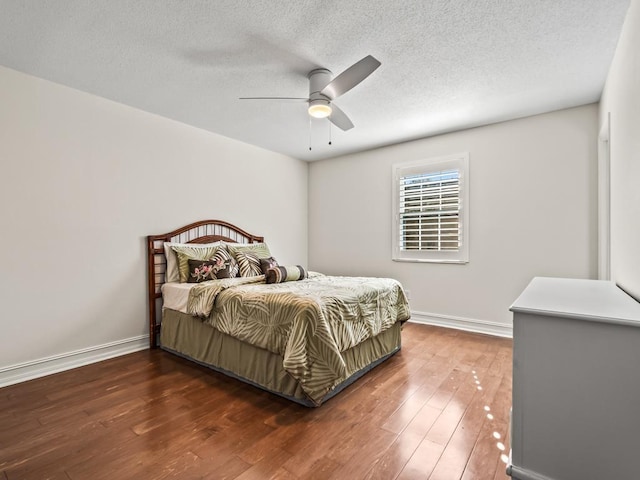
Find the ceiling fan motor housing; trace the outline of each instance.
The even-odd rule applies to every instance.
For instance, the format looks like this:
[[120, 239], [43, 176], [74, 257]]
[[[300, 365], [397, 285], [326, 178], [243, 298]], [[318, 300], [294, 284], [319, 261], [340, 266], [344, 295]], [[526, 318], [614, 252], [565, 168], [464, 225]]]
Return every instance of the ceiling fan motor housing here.
[[323, 100], [330, 102], [330, 98], [320, 93], [324, 88], [332, 79], [332, 73], [329, 69], [320, 68], [312, 71], [308, 74], [309, 82], [309, 101], [319, 100]]
[[309, 102], [308, 113], [315, 118], [325, 118], [332, 114], [332, 110], [330, 103], [331, 98], [319, 92], [331, 81], [332, 77], [331, 71], [322, 68], [311, 71], [308, 76], [310, 82], [309, 97]]

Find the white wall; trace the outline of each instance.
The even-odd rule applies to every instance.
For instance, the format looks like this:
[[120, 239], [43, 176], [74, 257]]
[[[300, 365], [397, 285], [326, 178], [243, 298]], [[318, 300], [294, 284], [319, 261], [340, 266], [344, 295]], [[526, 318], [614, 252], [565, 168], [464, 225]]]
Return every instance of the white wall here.
[[[597, 151], [597, 105], [580, 107], [448, 134], [328, 160], [311, 163], [309, 173], [309, 267], [330, 274], [389, 276], [397, 278], [411, 293], [411, 305], [418, 318], [440, 321], [507, 334], [511, 324], [510, 305], [534, 276], [595, 278], [597, 267], [596, 183]], [[468, 151], [470, 158], [470, 263], [461, 265], [392, 262], [391, 257], [391, 167], [393, 163], [434, 157]]]
[[610, 123], [610, 148], [611, 214], [610, 218], [611, 278], [632, 295], [640, 300], [640, 47], [640, 1], [632, 0], [623, 28], [608, 76], [600, 105], [600, 124], [603, 126], [609, 113], [611, 118]]
[[0, 251], [0, 373], [8, 374], [17, 365], [139, 337], [147, 334], [145, 236], [163, 233], [199, 219], [216, 218], [231, 222], [252, 233], [265, 236], [275, 256], [283, 262], [307, 264], [307, 163], [296, 160], [62, 86], [0, 67], [0, 216], [2, 220], [2, 247]]

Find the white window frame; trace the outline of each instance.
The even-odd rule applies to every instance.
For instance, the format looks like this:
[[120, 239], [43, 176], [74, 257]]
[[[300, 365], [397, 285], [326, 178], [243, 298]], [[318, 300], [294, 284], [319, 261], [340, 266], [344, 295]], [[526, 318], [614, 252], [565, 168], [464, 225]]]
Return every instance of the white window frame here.
[[[393, 197], [392, 244], [392, 261], [415, 262], [448, 263], [464, 264], [469, 262], [469, 153], [464, 152], [456, 154], [410, 162], [399, 163], [392, 165], [392, 193]], [[459, 208], [458, 213], [459, 241], [457, 250], [401, 250], [401, 227], [400, 196], [401, 191], [400, 182], [401, 178], [409, 175], [422, 174], [432, 174], [455, 169], [459, 175]]]

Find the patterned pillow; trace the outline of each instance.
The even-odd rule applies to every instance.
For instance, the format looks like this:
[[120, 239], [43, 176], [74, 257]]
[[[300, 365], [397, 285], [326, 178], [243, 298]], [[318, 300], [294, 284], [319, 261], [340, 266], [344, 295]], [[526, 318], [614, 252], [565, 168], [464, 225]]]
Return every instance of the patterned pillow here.
[[188, 260], [189, 268], [189, 276], [187, 280], [188, 283], [199, 283], [205, 281], [225, 278], [229, 278], [230, 274], [229, 269], [229, 261], [226, 262], [220, 259], [204, 260], [195, 260], [192, 259]]
[[278, 263], [274, 257], [270, 257], [268, 258], [259, 260], [260, 262], [261, 270], [262, 274], [266, 274], [267, 270], [274, 267], [278, 266]]
[[221, 247], [223, 248], [218, 249], [215, 254], [213, 258], [215, 260], [219, 260], [225, 263], [228, 263], [229, 277], [233, 278], [238, 276], [239, 272], [239, 268], [238, 264], [225, 247]]
[[178, 265], [179, 281], [182, 283], [186, 283], [189, 276], [189, 266], [188, 262], [190, 259], [197, 260], [209, 260], [213, 258], [217, 251], [223, 247], [217, 245], [204, 248], [197, 246], [185, 245], [183, 246], [171, 246], [172, 250], [176, 252], [178, 260]]
[[236, 256], [238, 252], [247, 253], [252, 253], [258, 256], [258, 258], [267, 258], [271, 256], [270, 250], [266, 243], [253, 243], [251, 244], [225, 244], [226, 247], [232, 255], [232, 256]]
[[245, 277], [256, 276], [262, 275], [262, 272], [260, 260], [256, 254], [247, 252], [236, 252], [236, 257], [239, 267], [241, 277]]
[[279, 283], [302, 280], [308, 278], [308, 273], [302, 266], [299, 265], [295, 266], [279, 266], [271, 268], [265, 274], [267, 284]]
[[269, 251], [268, 245], [264, 242], [246, 243], [235, 243], [223, 241], [222, 243], [229, 249], [232, 250], [236, 249], [239, 250], [247, 250], [245, 249], [254, 250], [263, 250]]
[[262, 275], [262, 272], [259, 260], [265, 258], [271, 257], [270, 251], [266, 243], [255, 243], [251, 244], [225, 244], [231, 254], [238, 261], [240, 272], [240, 276], [244, 277]]

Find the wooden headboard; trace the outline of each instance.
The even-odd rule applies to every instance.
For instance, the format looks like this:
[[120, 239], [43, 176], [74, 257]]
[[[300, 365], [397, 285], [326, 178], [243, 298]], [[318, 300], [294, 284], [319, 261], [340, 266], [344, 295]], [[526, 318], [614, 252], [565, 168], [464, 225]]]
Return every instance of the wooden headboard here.
[[149, 317], [149, 339], [151, 348], [156, 348], [160, 327], [160, 317], [162, 301], [161, 286], [165, 283], [166, 261], [164, 246], [164, 242], [187, 243], [210, 243], [221, 240], [233, 243], [253, 243], [265, 241], [263, 237], [250, 234], [243, 230], [227, 222], [216, 220], [203, 220], [182, 227], [167, 233], [156, 235], [148, 235], [147, 240], [148, 268], [148, 295]]

